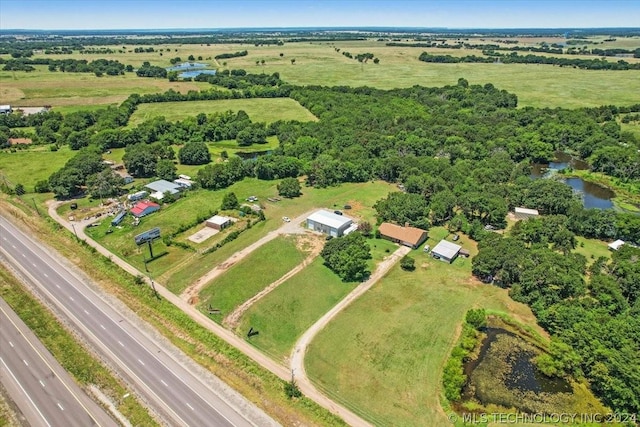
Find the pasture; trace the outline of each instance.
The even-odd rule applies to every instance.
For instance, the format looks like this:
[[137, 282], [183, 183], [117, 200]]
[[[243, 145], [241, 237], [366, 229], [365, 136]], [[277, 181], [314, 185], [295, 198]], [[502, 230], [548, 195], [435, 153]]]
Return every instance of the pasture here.
[[[470, 276], [470, 259], [458, 259], [451, 265], [434, 259], [420, 251], [415, 251], [410, 255], [416, 259], [416, 271], [405, 272], [397, 265], [370, 290], [341, 313], [317, 336], [308, 349], [305, 365], [307, 373], [321, 391], [355, 411], [376, 425], [447, 425], [448, 421], [440, 406], [442, 368], [458, 335], [461, 322], [468, 308], [481, 307], [506, 312], [528, 325], [535, 325], [535, 319], [527, 306], [511, 301], [506, 290], [481, 284]], [[442, 235], [447, 231], [437, 230], [430, 235]], [[440, 240], [429, 238], [428, 245]]]
[[[144, 60], [165, 67], [171, 58], [180, 57], [184, 62], [190, 54], [219, 69], [245, 69], [251, 73], [279, 73], [286, 82], [297, 85], [327, 85], [369, 86], [386, 89], [416, 85], [439, 86], [456, 84], [458, 78], [465, 78], [472, 84], [490, 84], [518, 95], [520, 106], [577, 108], [612, 104], [625, 105], [637, 103], [640, 90], [639, 71], [599, 71], [557, 67], [548, 65], [504, 64], [433, 64], [421, 62], [417, 59], [422, 51], [455, 56], [481, 54], [480, 50], [386, 46], [384, 41], [365, 40], [361, 41], [315, 42], [285, 42], [283, 46], [243, 44], [183, 45], [163, 45], [153, 47], [165, 52], [143, 53], [128, 52], [135, 46], [125, 45], [125, 53], [56, 55], [62, 59], [67, 57], [90, 60], [102, 58], [113, 59], [138, 67]], [[24, 106], [49, 104], [56, 107], [74, 108], [81, 105], [107, 105], [119, 103], [132, 93], [146, 93], [163, 92], [171, 88], [181, 92], [209, 87], [208, 83], [188, 82], [170, 82], [165, 79], [140, 78], [131, 73], [121, 76], [96, 77], [92, 74], [54, 73], [48, 72], [45, 66], [36, 66], [37, 70], [31, 73], [0, 71], [0, 102]], [[591, 46], [600, 48], [621, 47], [629, 49], [640, 46], [640, 38], [621, 38], [615, 41]], [[369, 52], [380, 59], [380, 64], [362, 63], [341, 54], [346, 51], [355, 54]], [[216, 61], [213, 57], [217, 54], [247, 49], [248, 56]], [[523, 44], [536, 45], [547, 39], [523, 40]], [[488, 43], [493, 41], [472, 39], [469, 43]], [[630, 62], [638, 61], [633, 58], [624, 58]], [[108, 46], [117, 50], [123, 46]], [[48, 57], [42, 53], [34, 56]]]
[[236, 112], [243, 110], [247, 113], [253, 122], [264, 122], [269, 123], [280, 120], [288, 121], [292, 120], [303, 121], [316, 121], [316, 117], [294, 100], [289, 98], [258, 98], [256, 99], [238, 99], [206, 101], [173, 102], [141, 104], [130, 118], [129, 126], [135, 126], [146, 120], [159, 116], [164, 116], [167, 121], [177, 121], [203, 113], [207, 114], [220, 113], [231, 111]]
[[222, 312], [211, 317], [219, 322], [235, 308], [256, 294], [290, 270], [303, 261], [307, 252], [298, 247], [295, 236], [281, 236], [267, 243], [233, 266], [218, 278], [208, 284], [200, 293], [200, 308], [206, 312], [211, 305]]
[[31, 148], [13, 151], [7, 149], [0, 151], [0, 173], [13, 185], [20, 183], [24, 186], [27, 192], [33, 192], [35, 184], [41, 180], [47, 180], [52, 173], [58, 170], [72, 157], [76, 154], [65, 145], [55, 152], [51, 152], [48, 146], [36, 146]]

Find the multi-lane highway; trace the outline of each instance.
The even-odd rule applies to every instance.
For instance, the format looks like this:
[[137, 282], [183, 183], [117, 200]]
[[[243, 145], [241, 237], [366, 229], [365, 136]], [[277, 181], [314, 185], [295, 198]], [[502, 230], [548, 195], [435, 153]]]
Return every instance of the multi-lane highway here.
[[4, 218], [0, 217], [0, 249], [11, 264], [20, 270], [85, 336], [92, 344], [127, 376], [137, 392], [173, 425], [206, 426], [228, 426], [277, 425], [248, 401], [234, 397], [233, 404], [206, 384], [195, 374], [181, 363], [169, 352], [112, 307], [92, 289], [38, 244]]
[[55, 426], [86, 427], [91, 426], [114, 427], [118, 425], [104, 410], [89, 398], [72, 379], [25, 324], [11, 309], [5, 301], [0, 298], [0, 380], [10, 394], [30, 426]]

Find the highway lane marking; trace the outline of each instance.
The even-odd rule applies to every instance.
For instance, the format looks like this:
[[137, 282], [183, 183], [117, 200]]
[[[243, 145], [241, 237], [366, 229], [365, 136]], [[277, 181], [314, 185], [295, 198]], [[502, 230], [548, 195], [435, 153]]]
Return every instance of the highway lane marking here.
[[59, 290], [61, 288], [60, 285], [56, 284], [56, 286]]
[[25, 259], [26, 257], [26, 256], [23, 252], [22, 255]]
[[107, 330], [106, 329], [101, 323], [100, 326], [103, 330]]
[[24, 364], [27, 366], [29, 366], [28, 362], [27, 361], [23, 359]]
[[45, 385], [43, 381], [41, 380], [39, 380], [39, 382], [44, 389]]
[[45, 273], [43, 273], [46, 278], [50, 277]]
[[64, 407], [59, 403], [57, 403], [57, 406], [63, 411], [64, 411]]
[[14, 348], [14, 344], [10, 341], [9, 340], [9, 345], [13, 348]]
[[125, 345], [120, 341], [117, 342], [123, 347], [125, 347]]
[[69, 298], [71, 301], [75, 301], [73, 297], [71, 296], [69, 296]]
[[27, 398], [33, 407], [43, 420], [46, 425], [50, 427], [51, 425], [47, 420], [38, 407], [33, 401], [30, 395], [26, 391], [22, 385], [18, 380], [2, 358], [0, 356], [0, 360], [15, 382], [19, 387]]
[[89, 315], [89, 312], [85, 309], [83, 309], [84, 313], [88, 315]]
[[161, 381], [160, 379], [161, 383], [167, 387], [168, 387], [168, 385], [165, 381], [161, 379]]
[[16, 246], [12, 244], [12, 246], [15, 250], [16, 248]]
[[143, 365], [144, 366], [145, 365], [144, 362], [140, 359], [138, 359], [139, 363]]
[[188, 403], [185, 404], [192, 410], [194, 410], [194, 408]]

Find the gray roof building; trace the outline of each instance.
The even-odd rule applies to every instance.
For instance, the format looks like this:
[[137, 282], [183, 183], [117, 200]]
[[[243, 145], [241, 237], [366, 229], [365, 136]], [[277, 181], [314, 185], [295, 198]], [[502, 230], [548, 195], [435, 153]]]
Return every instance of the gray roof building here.
[[164, 180], [160, 180], [149, 183], [145, 187], [155, 192], [163, 194], [168, 191], [172, 194], [177, 194], [181, 189], [180, 185]]
[[316, 231], [335, 237], [342, 236], [353, 222], [353, 220], [345, 216], [336, 214], [325, 210], [318, 210], [308, 217], [306, 222], [309, 229]]
[[432, 256], [437, 257], [441, 260], [450, 263], [457, 257], [462, 247], [461, 246], [445, 240], [441, 240], [432, 250]]

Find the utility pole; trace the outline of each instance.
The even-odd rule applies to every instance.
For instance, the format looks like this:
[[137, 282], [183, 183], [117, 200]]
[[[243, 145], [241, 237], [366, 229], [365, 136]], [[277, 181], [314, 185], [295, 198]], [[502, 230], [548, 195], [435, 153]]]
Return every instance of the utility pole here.
[[77, 232], [75, 228], [74, 222], [71, 222], [71, 225], [75, 236], [78, 241], [80, 240], [78, 236]]

